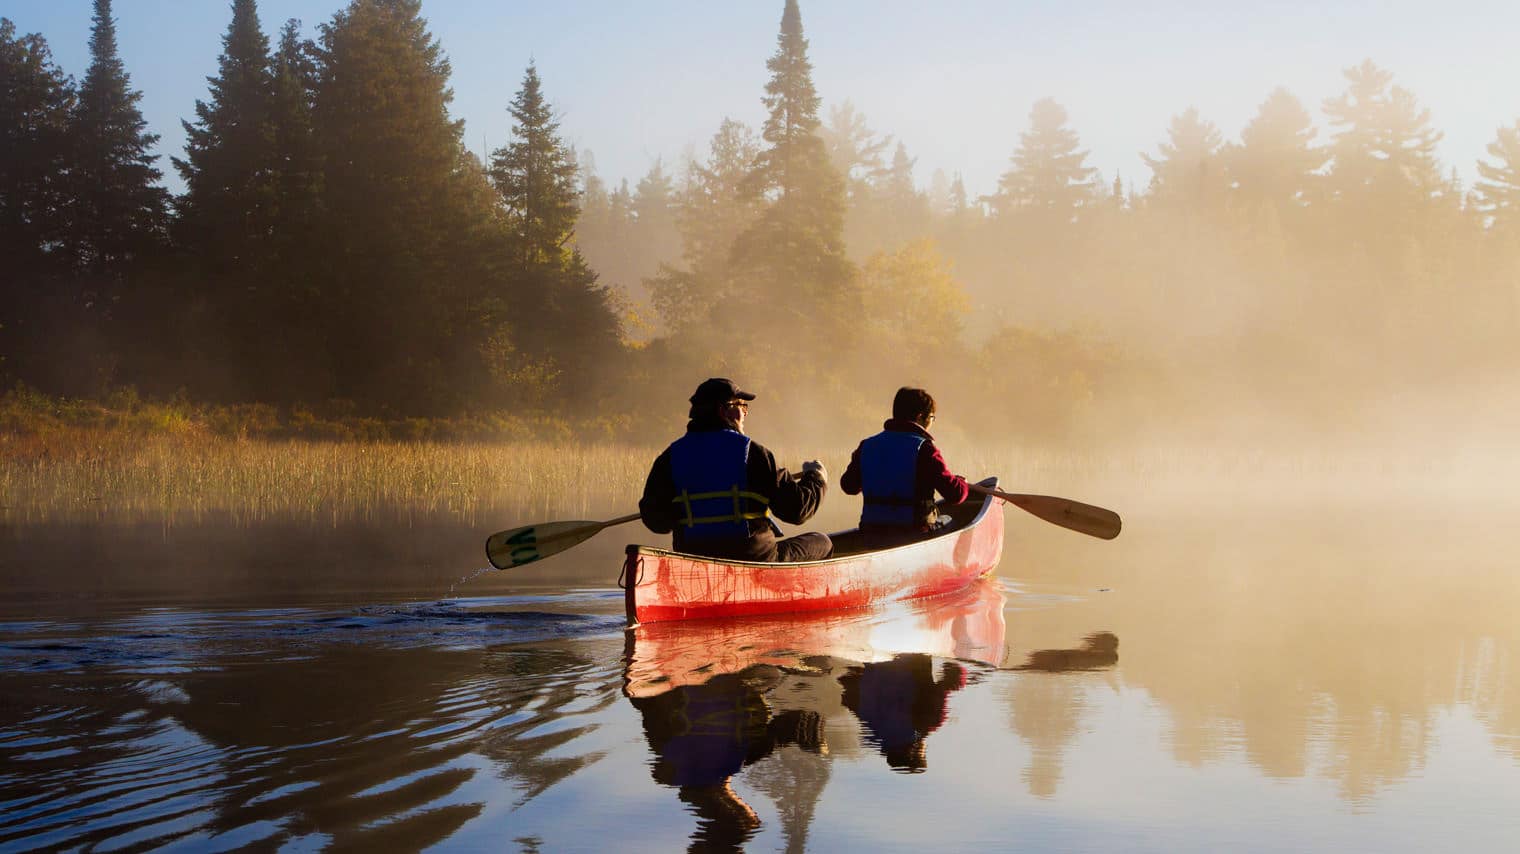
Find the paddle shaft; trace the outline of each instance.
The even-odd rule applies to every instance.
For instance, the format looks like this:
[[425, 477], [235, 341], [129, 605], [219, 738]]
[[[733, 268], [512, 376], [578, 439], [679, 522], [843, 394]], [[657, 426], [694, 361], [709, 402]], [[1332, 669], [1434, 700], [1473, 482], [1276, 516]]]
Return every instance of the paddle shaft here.
[[1008, 493], [972, 483], [967, 485], [972, 491], [1000, 498], [1044, 520], [1077, 532], [1104, 539], [1112, 539], [1118, 536], [1123, 524], [1117, 513], [1102, 507], [1053, 496]]

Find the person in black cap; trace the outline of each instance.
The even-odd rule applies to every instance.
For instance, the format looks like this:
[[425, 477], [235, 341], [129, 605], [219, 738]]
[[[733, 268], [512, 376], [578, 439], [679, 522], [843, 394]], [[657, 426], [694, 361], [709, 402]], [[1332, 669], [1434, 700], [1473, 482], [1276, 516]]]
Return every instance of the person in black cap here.
[[768, 562], [796, 562], [830, 557], [834, 548], [827, 534], [811, 532], [780, 540], [772, 516], [790, 524], [803, 524], [817, 512], [827, 488], [827, 473], [820, 461], [806, 461], [798, 477], [777, 465], [773, 453], [744, 435], [744, 421], [754, 394], [744, 391], [727, 378], [711, 378], [700, 384], [692, 396], [687, 431], [654, 461], [639, 506], [643, 522], [653, 533], [673, 533], [674, 551], [720, 558]]

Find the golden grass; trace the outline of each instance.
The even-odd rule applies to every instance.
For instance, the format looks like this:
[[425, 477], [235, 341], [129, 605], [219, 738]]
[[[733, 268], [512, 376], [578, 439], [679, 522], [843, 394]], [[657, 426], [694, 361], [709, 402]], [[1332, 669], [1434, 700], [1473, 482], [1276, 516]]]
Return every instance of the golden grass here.
[[611, 445], [538, 442], [495, 444], [276, 441], [237, 439], [194, 433], [135, 435], [117, 431], [79, 432], [48, 436], [0, 436], [0, 521], [10, 524], [61, 522], [191, 522], [217, 518], [243, 523], [285, 518], [325, 523], [378, 519], [449, 518], [472, 524], [486, 514], [526, 517], [591, 516], [609, 506], [632, 507], [656, 450]]
[[[40, 433], [0, 432], [0, 524], [119, 522], [187, 523], [213, 521], [243, 524], [286, 519], [333, 525], [353, 521], [451, 520], [470, 525], [503, 520], [600, 519], [632, 512], [658, 447], [604, 441], [426, 442], [343, 442], [229, 437], [191, 426], [148, 432], [118, 428], [66, 428]], [[1260, 449], [1182, 448], [1076, 453], [952, 441], [942, 443], [952, 469], [974, 480], [996, 474], [1009, 491], [1063, 495], [1125, 512], [1168, 502], [1270, 500], [1301, 504], [1403, 495], [1427, 499], [1508, 495], [1520, 468], [1520, 454], [1472, 450], [1440, 456], [1379, 450], [1272, 453]], [[823, 454], [834, 485], [848, 462], [849, 449], [840, 446]], [[805, 457], [792, 448], [774, 448], [779, 464], [795, 470]], [[831, 515], [844, 497], [834, 490], [824, 504]]]

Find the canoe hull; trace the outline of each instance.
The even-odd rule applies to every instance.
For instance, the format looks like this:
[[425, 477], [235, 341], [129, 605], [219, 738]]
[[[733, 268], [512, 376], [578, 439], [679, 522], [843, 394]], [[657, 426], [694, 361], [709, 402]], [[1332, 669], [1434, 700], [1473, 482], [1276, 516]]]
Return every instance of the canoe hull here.
[[[1002, 501], [987, 496], [967, 525], [933, 538], [891, 548], [802, 563], [760, 563], [718, 560], [636, 545], [628, 547], [624, 573], [626, 612], [630, 625], [667, 621], [860, 608], [939, 595], [962, 589], [995, 568], [1001, 557], [1004, 533]], [[835, 535], [837, 541], [859, 535], [853, 531]]]

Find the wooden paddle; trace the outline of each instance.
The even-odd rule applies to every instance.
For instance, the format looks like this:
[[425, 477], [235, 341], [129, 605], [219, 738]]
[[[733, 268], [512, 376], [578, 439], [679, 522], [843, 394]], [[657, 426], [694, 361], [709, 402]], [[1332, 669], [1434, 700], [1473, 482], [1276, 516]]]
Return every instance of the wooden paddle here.
[[640, 519], [639, 512], [606, 521], [565, 521], [526, 526], [495, 533], [488, 538], [486, 548], [488, 560], [496, 569], [507, 569], [533, 562], [569, 549], [590, 538], [605, 528]]
[[972, 491], [1000, 498], [1048, 522], [1082, 533], [1107, 540], [1117, 537], [1122, 527], [1122, 521], [1117, 513], [1104, 508], [1054, 496], [1013, 494], [971, 483], [969, 487]]

